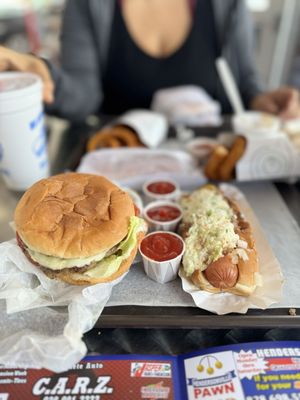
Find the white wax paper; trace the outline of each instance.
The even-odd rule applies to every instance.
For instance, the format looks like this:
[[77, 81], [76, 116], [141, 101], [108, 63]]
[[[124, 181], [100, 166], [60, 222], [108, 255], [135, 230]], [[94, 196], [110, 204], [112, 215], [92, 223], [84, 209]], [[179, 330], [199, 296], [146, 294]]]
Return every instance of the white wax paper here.
[[[16, 242], [16, 240], [0, 243], [0, 364], [22, 367], [47, 368], [56, 372], [67, 370], [85, 356], [87, 349], [82, 340], [83, 333], [89, 330], [94, 326], [111, 294], [112, 289], [125, 275], [112, 282], [99, 284], [91, 286], [76, 286], [50, 279], [40, 270], [29, 262]], [[68, 306], [63, 308], [52, 309], [48, 306]]]
[[174, 87], [162, 89], [154, 93], [151, 108], [156, 111], [165, 115], [173, 125], [179, 124], [191, 126], [218, 126], [223, 122], [220, 113], [220, 104], [212, 99], [204, 89], [195, 85], [183, 85]]
[[185, 184], [187, 180], [195, 186], [203, 184], [206, 179], [191, 155], [181, 150], [134, 148], [118, 148], [114, 149], [103, 149], [90, 152], [84, 155], [76, 172], [103, 175], [123, 186], [127, 186], [134, 189], [140, 189], [146, 180], [153, 179], [175, 179], [181, 188], [185, 188]]
[[249, 297], [240, 296], [229, 293], [219, 293], [215, 294], [200, 290], [189, 280], [185, 278], [184, 270], [180, 270], [179, 274], [182, 280], [182, 284], [183, 290], [191, 295], [196, 305], [201, 308], [221, 315], [233, 312], [240, 313], [246, 313], [249, 308], [257, 308], [264, 309], [268, 307], [272, 304], [280, 301], [282, 297], [282, 290], [283, 278], [279, 263], [275, 257], [270, 246], [263, 233], [255, 215], [246, 199], [238, 189], [230, 185], [222, 184], [221, 188], [227, 197], [235, 201], [239, 206], [246, 219], [251, 225], [256, 244], [259, 262], [259, 273], [262, 279], [261, 283]]
[[116, 122], [119, 123], [125, 124], [134, 129], [134, 131], [138, 134], [139, 138], [147, 147], [151, 148], [155, 148], [161, 144], [166, 138], [168, 129], [168, 125], [167, 120], [164, 115], [149, 110], [141, 109], [137, 109], [135, 110], [131, 110], [125, 113], [118, 118]]

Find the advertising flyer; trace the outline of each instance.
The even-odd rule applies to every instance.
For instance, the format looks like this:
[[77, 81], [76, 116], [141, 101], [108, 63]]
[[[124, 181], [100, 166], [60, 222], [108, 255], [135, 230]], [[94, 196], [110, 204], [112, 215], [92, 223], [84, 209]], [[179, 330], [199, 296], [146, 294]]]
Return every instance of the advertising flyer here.
[[67, 372], [57, 374], [44, 369], [39, 370], [29, 369], [0, 367], [0, 400], [29, 400], [33, 399], [46, 400], [137, 400], [141, 399], [150, 400], [195, 400], [199, 399], [230, 400], [300, 400], [300, 342], [271, 342], [251, 343], [218, 347], [178, 356], [146, 356], [136, 355], [104, 356], [91, 356], [87, 357]]
[[179, 376], [184, 375], [187, 393], [183, 399], [194, 400], [199, 399], [228, 400], [300, 400], [300, 342], [261, 342], [218, 347], [187, 355], [179, 356]]

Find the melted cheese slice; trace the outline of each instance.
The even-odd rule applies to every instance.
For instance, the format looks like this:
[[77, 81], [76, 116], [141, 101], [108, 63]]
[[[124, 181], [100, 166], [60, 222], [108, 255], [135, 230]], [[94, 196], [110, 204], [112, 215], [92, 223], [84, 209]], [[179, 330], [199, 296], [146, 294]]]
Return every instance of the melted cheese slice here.
[[27, 250], [31, 258], [42, 266], [46, 267], [55, 271], [61, 270], [66, 268], [81, 267], [88, 265], [93, 262], [97, 262], [103, 259], [108, 251], [106, 251], [98, 254], [91, 257], [81, 258], [75, 258], [67, 259], [50, 256], [40, 253], [31, 249], [27, 246]]
[[46, 267], [55, 271], [58, 271], [67, 268], [78, 267], [82, 267], [91, 263], [94, 262], [95, 266], [83, 274], [92, 277], [106, 277], [111, 275], [116, 271], [117, 271], [123, 260], [127, 258], [137, 243], [137, 234], [142, 231], [146, 232], [146, 227], [145, 223], [141, 218], [135, 217], [130, 217], [130, 224], [128, 234], [124, 240], [117, 245], [114, 254], [106, 255], [108, 251], [100, 253], [94, 256], [85, 258], [63, 259], [42, 254], [27, 247], [27, 250], [31, 258], [42, 266]]

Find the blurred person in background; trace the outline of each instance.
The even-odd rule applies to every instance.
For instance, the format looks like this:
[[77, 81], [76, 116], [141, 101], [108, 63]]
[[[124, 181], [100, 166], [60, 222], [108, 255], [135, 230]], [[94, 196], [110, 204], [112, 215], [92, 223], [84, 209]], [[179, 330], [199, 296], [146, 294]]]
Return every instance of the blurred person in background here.
[[44, 97], [47, 112], [74, 121], [82, 121], [90, 114], [100, 113], [116, 115], [133, 108], [149, 108], [154, 92], [162, 88], [193, 84], [203, 87], [209, 95], [220, 102], [223, 114], [232, 112], [215, 67], [215, 60], [222, 55], [226, 58], [232, 70], [239, 87], [246, 108], [272, 113], [285, 118], [300, 117], [299, 92], [291, 87], [282, 87], [272, 92], [265, 92], [256, 70], [252, 52], [253, 48], [252, 41], [253, 32], [249, 15], [243, 0], [68, 0], [65, 7], [61, 40], [61, 63], [60, 67], [35, 56], [18, 53], [0, 46], [0, 70], [14, 70], [38, 73], [44, 81]]

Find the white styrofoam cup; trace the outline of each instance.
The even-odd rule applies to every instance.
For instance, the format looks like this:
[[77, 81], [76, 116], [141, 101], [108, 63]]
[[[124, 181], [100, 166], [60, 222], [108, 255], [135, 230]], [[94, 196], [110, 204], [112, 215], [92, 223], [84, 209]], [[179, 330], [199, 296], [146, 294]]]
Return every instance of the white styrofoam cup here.
[[20, 191], [25, 190], [38, 180], [49, 176], [49, 170], [42, 98], [42, 83], [40, 78], [33, 74], [17, 72], [5, 72], [0, 74], [0, 171], [7, 186], [11, 189]]

